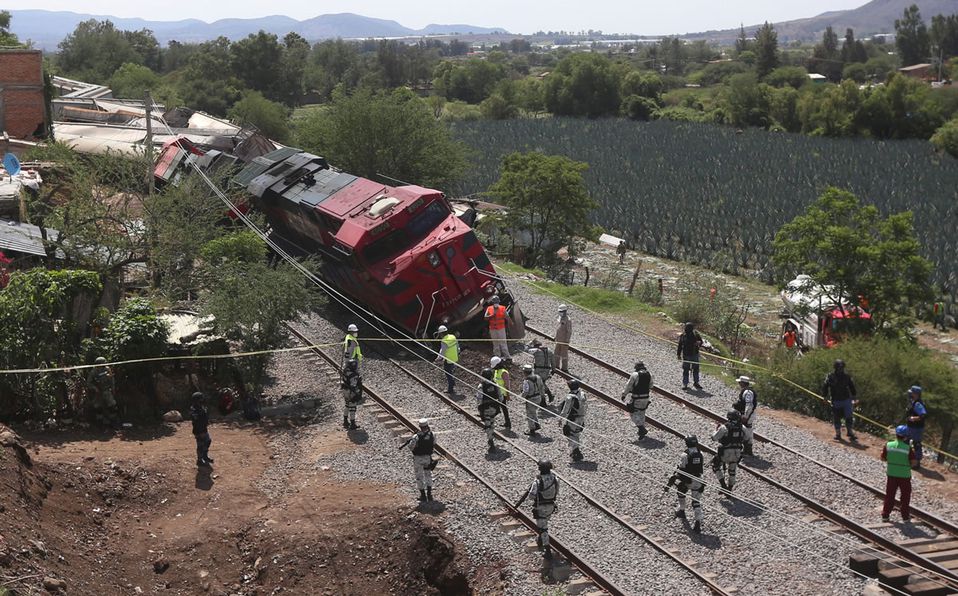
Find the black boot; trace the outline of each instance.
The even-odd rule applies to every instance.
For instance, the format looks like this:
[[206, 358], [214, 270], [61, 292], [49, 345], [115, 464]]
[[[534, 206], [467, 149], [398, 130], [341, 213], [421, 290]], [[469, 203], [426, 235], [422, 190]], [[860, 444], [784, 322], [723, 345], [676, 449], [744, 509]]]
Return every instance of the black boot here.
[[344, 416], [343, 421], [343, 428], [348, 430], [349, 426], [348, 416]]
[[421, 502], [425, 502], [428, 500], [427, 495], [425, 490], [420, 490], [420, 496], [419, 501]]
[[700, 534], [701, 532], [701, 525], [700, 521], [696, 520], [693, 526], [693, 532]]
[[729, 490], [728, 485], [725, 479], [721, 478], [719, 481], [722, 490], [727, 491]]
[[753, 456], [752, 442], [749, 442], [744, 445], [743, 454], [749, 456]]
[[357, 424], [355, 422], [351, 422], [350, 424], [349, 422], [349, 430], [356, 430], [359, 428]]
[[572, 459], [577, 462], [582, 460], [584, 457], [580, 450], [577, 448], [573, 450], [572, 455]]
[[426, 492], [427, 497], [427, 501], [433, 501], [432, 491], [432, 487], [427, 487]]
[[686, 513], [685, 510], [676, 510], [675, 513], [675, 518], [680, 519], [687, 519]]
[[647, 428], [644, 426], [640, 426], [638, 430], [639, 438], [640, 440], [644, 438], [648, 433]]
[[495, 445], [492, 439], [489, 439], [488, 442], [488, 450], [489, 452], [493, 452], [495, 449]]

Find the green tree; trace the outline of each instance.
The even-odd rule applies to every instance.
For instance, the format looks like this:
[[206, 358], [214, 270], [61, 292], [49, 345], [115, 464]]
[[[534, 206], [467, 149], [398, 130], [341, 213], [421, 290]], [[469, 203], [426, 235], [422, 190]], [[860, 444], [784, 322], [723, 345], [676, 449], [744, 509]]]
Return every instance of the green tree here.
[[20, 43], [16, 35], [10, 32], [11, 15], [7, 10], [2, 10], [0, 13], [0, 46], [18, 46]]
[[771, 86], [780, 88], [787, 86], [798, 89], [804, 86], [809, 80], [807, 70], [800, 66], [783, 66], [775, 69], [766, 77], [766, 82]]
[[932, 53], [935, 60], [945, 62], [951, 57], [958, 55], [958, 14], [954, 14], [949, 16], [939, 15], [933, 16], [929, 36]]
[[262, 30], [230, 45], [230, 58], [232, 71], [242, 82], [246, 87], [258, 91], [272, 100], [282, 99], [283, 91], [281, 83], [283, 72], [282, 64], [283, 54], [283, 48], [275, 34], [269, 34]]
[[748, 39], [743, 23], [740, 27], [740, 31], [738, 36], [736, 39], [734, 48], [736, 56], [740, 56], [743, 52], [751, 50], [754, 40]]
[[282, 104], [268, 100], [259, 91], [246, 91], [241, 100], [234, 104], [228, 113], [230, 119], [242, 125], [252, 125], [269, 138], [283, 143], [287, 142], [289, 136], [288, 119], [288, 110]]
[[729, 114], [730, 123], [736, 126], [755, 126], [764, 127], [769, 125], [768, 110], [768, 85], [759, 84], [755, 74], [739, 74], [730, 78], [724, 96], [724, 102]]
[[554, 254], [554, 248], [568, 244], [576, 237], [597, 238], [599, 231], [588, 223], [589, 217], [598, 204], [588, 193], [582, 175], [589, 165], [561, 156], [551, 156], [536, 152], [523, 153], [512, 153], [503, 159], [500, 178], [489, 190], [490, 195], [501, 201], [508, 209], [507, 223], [512, 229], [529, 233], [530, 242], [524, 265], [535, 268], [547, 254]]
[[619, 81], [617, 72], [609, 59], [601, 55], [588, 53], [574, 53], [562, 59], [555, 70], [546, 78], [544, 91], [546, 108], [555, 115], [598, 117], [616, 114], [620, 108]]
[[288, 106], [298, 106], [305, 91], [305, 71], [311, 48], [306, 39], [296, 33], [288, 33], [283, 40], [283, 54], [281, 64], [281, 71], [279, 79], [279, 88], [276, 93], [278, 100]]
[[58, 46], [57, 65], [69, 76], [96, 83], [106, 84], [120, 66], [127, 63], [149, 66], [158, 65], [159, 45], [151, 31], [144, 30], [134, 32], [118, 30], [111, 21], [97, 21], [92, 19], [80, 23]]
[[[214, 317], [213, 324], [215, 331], [238, 343], [244, 352], [256, 352], [272, 350], [283, 346], [289, 336], [284, 324], [310, 311], [316, 300], [299, 271], [284, 263], [274, 268], [266, 265], [264, 244], [253, 232], [236, 232], [215, 241], [203, 249], [203, 271], [210, 281], [207, 292], [201, 297], [201, 311]], [[272, 354], [261, 354], [238, 359], [238, 366], [244, 381], [253, 395], [260, 393], [265, 377], [265, 373], [272, 359]]]
[[830, 25], [823, 33], [822, 42], [815, 46], [813, 53], [813, 57], [810, 61], [811, 68], [819, 74], [825, 75], [830, 82], [839, 82], [841, 77], [843, 67], [842, 54], [839, 48], [838, 36]]
[[944, 151], [958, 159], [958, 119], [952, 119], [940, 127], [931, 138], [931, 141], [937, 149]]
[[659, 106], [655, 101], [649, 98], [636, 95], [631, 95], [623, 99], [622, 114], [633, 120], [647, 121], [652, 119], [656, 112]]
[[919, 255], [920, 247], [912, 223], [911, 211], [893, 214], [883, 218], [876, 207], [862, 204], [853, 193], [830, 187], [801, 215], [784, 225], [776, 234], [773, 244], [773, 259], [783, 283], [803, 273], [810, 277], [808, 290], [815, 290], [843, 308], [847, 305], [868, 307], [876, 331], [905, 332], [913, 322], [913, 306], [931, 297], [929, 279], [931, 264]]
[[861, 41], [855, 39], [853, 29], [847, 28], [841, 51], [841, 59], [846, 65], [852, 63], [865, 63], [868, 59], [868, 54], [867, 50]]
[[488, 119], [501, 120], [515, 118], [518, 114], [518, 107], [508, 99], [499, 93], [495, 93], [490, 96], [481, 102], [479, 107], [483, 117]]
[[232, 74], [232, 65], [231, 43], [226, 37], [220, 37], [215, 40], [203, 43], [190, 58], [180, 78], [179, 93], [186, 104], [192, 108], [210, 113], [217, 116], [225, 116], [229, 108], [240, 99], [244, 84]]
[[314, 47], [310, 55], [304, 75], [306, 87], [310, 90], [315, 91], [325, 99], [330, 98], [334, 89], [339, 85], [343, 86], [345, 90], [350, 91], [357, 87], [363, 73], [362, 61], [356, 44], [341, 39], [322, 41]]
[[760, 79], [765, 77], [776, 68], [779, 64], [778, 44], [777, 33], [769, 22], [765, 22], [763, 26], [756, 32], [755, 49], [756, 58], [755, 63], [756, 73]]
[[902, 64], [907, 66], [928, 61], [930, 54], [930, 41], [927, 28], [921, 16], [920, 11], [917, 5], [913, 4], [904, 10], [902, 19], [896, 19], [895, 23], [896, 37], [896, 44]]
[[458, 100], [477, 104], [481, 102], [491, 94], [496, 85], [507, 77], [505, 66], [485, 60], [472, 59], [464, 62], [445, 61], [438, 64], [434, 73], [434, 84], [437, 92], [450, 100]]
[[655, 73], [650, 72], [630, 71], [623, 78], [620, 91], [621, 97], [637, 96], [651, 99], [657, 102], [660, 100], [664, 85], [662, 77]]
[[373, 178], [380, 174], [429, 187], [444, 188], [463, 174], [466, 162], [464, 146], [452, 140], [444, 124], [436, 119], [428, 103], [407, 90], [399, 89], [394, 91], [374, 93], [368, 90], [358, 90], [352, 94], [338, 90], [326, 110], [313, 112], [298, 124], [296, 137], [300, 145], [328, 158], [334, 164], [353, 174]]
[[117, 98], [138, 99], [143, 99], [147, 90], [154, 91], [160, 87], [160, 77], [147, 67], [132, 63], [126, 63], [116, 70], [110, 79], [109, 84]]

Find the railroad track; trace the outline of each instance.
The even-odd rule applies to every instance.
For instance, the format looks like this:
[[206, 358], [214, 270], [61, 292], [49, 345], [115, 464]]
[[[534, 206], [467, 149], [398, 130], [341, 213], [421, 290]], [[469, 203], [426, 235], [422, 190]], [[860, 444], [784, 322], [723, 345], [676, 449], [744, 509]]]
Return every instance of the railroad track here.
[[[645, 526], [636, 525], [633, 520], [618, 513], [558, 472], [554, 472], [563, 483], [564, 488], [574, 491], [590, 505], [624, 529], [651, 546], [654, 550], [670, 559], [700, 582], [715, 596], [731, 596], [732, 591], [728, 591], [715, 582], [715, 575], [696, 569], [696, 562], [684, 560], [648, 533]], [[554, 549], [573, 565], [599, 589], [610, 594], [627, 594], [591, 565], [581, 556], [562, 543], [550, 531], [550, 541]], [[534, 533], [537, 532], [535, 521], [524, 513], [514, 508], [510, 500], [487, 479], [453, 454], [437, 446], [437, 450], [447, 459], [457, 465], [489, 490], [503, 503], [505, 511]], [[458, 413], [481, 429], [482, 423], [477, 417], [398, 361], [380, 353], [383, 358]], [[384, 411], [410, 431], [415, 432], [418, 428], [395, 407], [364, 383], [364, 390]], [[287, 325], [291, 333], [301, 342], [308, 346], [330, 366], [338, 370], [338, 363], [314, 344], [299, 330]], [[496, 437], [534, 462], [539, 459], [511, 439], [496, 431]]]
[[[594, 584], [593, 592], [605, 593], [615, 596], [623, 596], [628, 593], [616, 586], [614, 582], [591, 566], [585, 559], [554, 536], [550, 534], [550, 542], [554, 550]], [[446, 459], [460, 468], [492, 493], [503, 503], [505, 511], [534, 534], [538, 533], [535, 521], [525, 513], [513, 507], [511, 501], [487, 479], [440, 445], [436, 445], [436, 451]], [[390, 417], [396, 421], [409, 432], [414, 433], [418, 431], [418, 425], [404, 415], [392, 404], [364, 382], [364, 392]], [[286, 325], [290, 333], [322, 359], [335, 370], [339, 370], [339, 363], [311, 341], [301, 332], [290, 325]], [[576, 589], [588, 592], [589, 586], [579, 585]]]
[[[850, 568], [874, 577], [881, 577], [884, 584], [911, 591], [918, 583], [928, 590], [922, 594], [947, 594], [958, 593], [958, 525], [919, 508], [912, 507], [912, 514], [945, 535], [932, 539], [916, 539], [899, 543], [878, 534], [871, 528], [853, 521], [818, 501], [747, 465], [740, 464], [740, 468], [802, 502], [807, 507], [830, 522], [880, 549], [879, 553], [864, 551], [850, 561]], [[755, 439], [767, 443], [822, 467], [881, 498], [883, 491], [826, 464], [756, 432]], [[653, 392], [670, 400], [710, 420], [724, 423], [724, 417], [670, 391], [654, 385]], [[600, 358], [570, 345], [570, 351], [588, 361], [625, 378], [631, 374]], [[613, 407], [627, 412], [625, 404], [607, 393], [580, 379], [582, 387]], [[681, 438], [685, 437], [683, 433], [647, 415], [646, 420], [649, 425]], [[879, 570], [879, 561], [888, 559], [889, 554], [903, 562], [886, 571]], [[551, 336], [526, 324], [527, 331], [553, 341]], [[714, 454], [714, 450], [701, 444], [701, 450]], [[917, 582], [910, 580], [912, 575], [926, 578]], [[559, 374], [568, 379], [572, 376], [560, 370]]]

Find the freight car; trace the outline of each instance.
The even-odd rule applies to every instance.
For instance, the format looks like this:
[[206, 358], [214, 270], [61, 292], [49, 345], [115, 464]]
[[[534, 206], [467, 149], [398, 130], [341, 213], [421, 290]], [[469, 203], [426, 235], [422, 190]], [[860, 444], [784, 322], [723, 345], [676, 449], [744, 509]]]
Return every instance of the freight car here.
[[454, 215], [446, 198], [439, 191], [412, 185], [392, 187], [331, 168], [324, 158], [292, 148], [284, 148], [254, 159], [233, 180], [254, 197], [254, 204], [266, 214], [273, 240], [292, 254], [318, 256], [320, 275], [329, 283], [374, 312], [418, 337], [426, 337], [440, 324], [461, 329], [470, 336], [480, 330], [485, 300], [495, 294], [510, 308], [512, 337], [522, 337], [521, 314], [472, 229]]

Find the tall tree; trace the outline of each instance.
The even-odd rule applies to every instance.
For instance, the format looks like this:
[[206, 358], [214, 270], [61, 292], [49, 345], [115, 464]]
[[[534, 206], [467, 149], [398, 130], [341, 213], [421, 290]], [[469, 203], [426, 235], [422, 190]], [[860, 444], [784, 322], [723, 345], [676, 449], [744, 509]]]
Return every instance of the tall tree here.
[[904, 10], [902, 19], [895, 20], [896, 43], [902, 64], [906, 66], [926, 62], [930, 56], [930, 40], [927, 27], [922, 18], [918, 6], [913, 4]]
[[831, 26], [828, 26], [823, 34], [822, 42], [815, 46], [811, 63], [812, 69], [816, 72], [825, 76], [832, 82], [838, 82], [841, 78], [843, 68], [842, 57], [839, 48], [838, 37]]
[[545, 81], [545, 101], [547, 109], [554, 114], [559, 115], [597, 117], [616, 114], [620, 106], [618, 73], [609, 59], [602, 55], [587, 53], [576, 53], [563, 58], [555, 69]]
[[740, 55], [741, 53], [751, 49], [750, 45], [751, 45], [744, 28], [744, 24], [742, 24], [740, 28], [739, 34], [735, 42], [735, 52], [736, 56]]
[[20, 44], [17, 36], [10, 32], [11, 15], [7, 10], [2, 10], [0, 13], [0, 46], [15, 46]]
[[944, 63], [950, 58], [958, 55], [958, 14], [948, 16], [938, 15], [932, 18], [932, 23], [929, 35], [932, 53], [936, 61]]
[[756, 60], [755, 64], [756, 72], [759, 78], [763, 78], [775, 69], [779, 64], [778, 46], [777, 33], [769, 22], [765, 22], [756, 34], [755, 47]]
[[230, 55], [232, 72], [248, 87], [254, 90], [259, 91], [268, 98], [274, 100], [282, 99], [283, 91], [281, 81], [283, 73], [282, 63], [283, 55], [283, 48], [275, 34], [271, 34], [261, 30], [255, 34], [251, 34], [245, 38], [232, 44], [230, 48]]
[[868, 59], [868, 55], [867, 50], [861, 41], [855, 39], [853, 29], [847, 28], [841, 51], [841, 59], [846, 65], [852, 63], [865, 63]]
[[588, 167], [586, 163], [574, 161], [564, 156], [551, 156], [536, 152], [510, 154], [504, 158], [499, 179], [490, 189], [489, 193], [509, 208], [507, 219], [511, 228], [528, 232], [530, 240], [529, 250], [526, 255], [525, 266], [536, 267], [545, 255], [555, 253], [555, 248], [568, 244], [576, 236], [594, 238], [598, 235], [596, 229], [588, 223], [589, 217], [598, 204], [588, 193], [582, 174]]
[[120, 66], [129, 63], [148, 66], [152, 68], [158, 66], [159, 45], [151, 31], [144, 30], [134, 32], [118, 30], [111, 21], [97, 21], [91, 19], [78, 24], [74, 31], [60, 42], [57, 63], [66, 75], [92, 82], [106, 84]]
[[328, 158], [332, 163], [348, 172], [369, 178], [376, 178], [381, 174], [397, 179], [435, 188], [444, 188], [461, 175], [465, 167], [465, 151], [462, 145], [453, 141], [445, 124], [437, 120], [428, 103], [405, 89], [376, 93], [365, 88], [350, 94], [338, 89], [327, 109], [310, 114], [299, 124], [296, 137], [299, 144]]
[[782, 283], [806, 273], [810, 278], [808, 290], [817, 290], [842, 308], [848, 305], [865, 307], [872, 316], [875, 329], [902, 332], [911, 327], [913, 306], [931, 296], [929, 280], [932, 265], [919, 254], [920, 248], [913, 226], [911, 211], [893, 214], [883, 218], [876, 207], [862, 204], [853, 193], [830, 187], [801, 215], [784, 225], [776, 234], [773, 244], [773, 259], [780, 272]]

